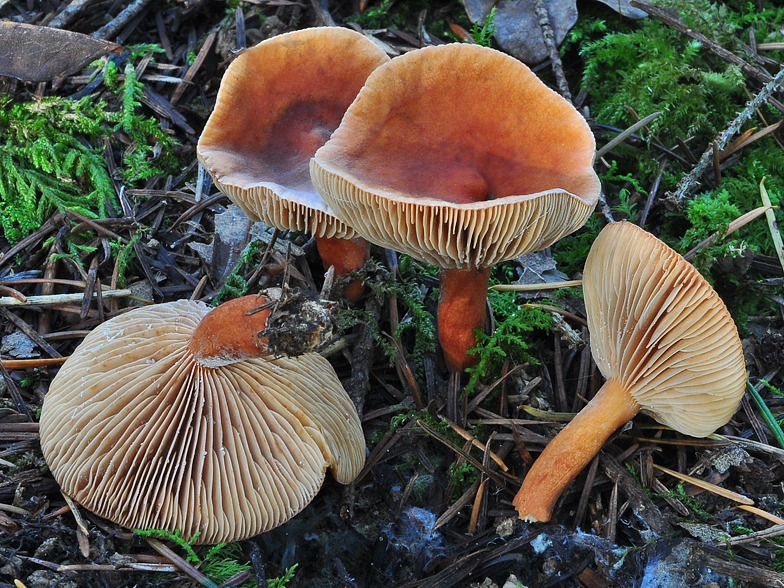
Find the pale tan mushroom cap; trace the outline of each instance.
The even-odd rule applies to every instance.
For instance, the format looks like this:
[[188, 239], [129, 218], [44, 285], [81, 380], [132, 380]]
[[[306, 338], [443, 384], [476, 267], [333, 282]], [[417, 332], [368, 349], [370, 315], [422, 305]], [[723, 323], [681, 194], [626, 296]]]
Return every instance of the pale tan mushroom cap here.
[[569, 103], [548, 88], [522, 63], [498, 51], [476, 45], [450, 44], [411, 52], [375, 69], [330, 140], [318, 150], [310, 165], [313, 183], [332, 209], [365, 239], [448, 269], [487, 266], [549, 245], [584, 224], [598, 200], [601, 185], [592, 167], [596, 144], [586, 121]]
[[337, 27], [325, 27], [300, 30], [273, 37], [245, 51], [230, 64], [222, 80], [215, 107], [199, 140], [197, 151], [200, 161], [212, 176], [217, 187], [244, 210], [250, 218], [283, 229], [307, 231], [318, 237], [355, 237], [355, 232], [336, 217], [312, 186], [308, 169], [309, 159], [338, 126], [345, 111], [354, 99], [371, 71], [390, 59], [375, 44], [357, 32]]
[[678, 254], [652, 235], [627, 221], [606, 226], [593, 245], [586, 261], [583, 284], [593, 356], [604, 378], [616, 378], [647, 412], [660, 422], [687, 435], [705, 437], [730, 420], [744, 392], [746, 378], [745, 365], [737, 329], [722, 300], [696, 269]]
[[285, 522], [309, 503], [321, 486], [328, 466], [342, 484], [350, 481], [361, 471], [365, 456], [365, 443], [356, 410], [328, 362], [316, 353], [293, 358], [254, 358], [216, 369], [200, 367], [187, 349], [190, 336], [209, 308], [200, 302], [181, 301], [135, 310], [106, 322], [89, 334], [57, 374], [45, 398], [40, 431], [43, 454], [63, 492], [96, 513], [129, 528], [179, 530], [187, 540], [199, 532], [197, 543], [234, 541], [261, 533]]

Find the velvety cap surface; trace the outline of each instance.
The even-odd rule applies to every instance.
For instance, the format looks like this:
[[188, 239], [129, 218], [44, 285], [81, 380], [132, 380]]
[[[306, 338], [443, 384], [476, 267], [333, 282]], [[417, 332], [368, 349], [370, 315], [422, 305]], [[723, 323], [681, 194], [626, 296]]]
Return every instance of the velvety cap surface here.
[[337, 219], [312, 186], [308, 169], [309, 159], [338, 126], [345, 111], [354, 99], [368, 76], [375, 68], [389, 60], [385, 53], [363, 35], [348, 29], [333, 27], [323, 27], [290, 32], [264, 41], [244, 52], [230, 64], [222, 81], [215, 107], [200, 138], [197, 151], [200, 161], [211, 174], [218, 188], [243, 209], [250, 218], [283, 229], [306, 230], [317, 236], [354, 237], [353, 230]]
[[319, 149], [310, 165], [313, 182], [328, 204], [365, 239], [444, 267], [485, 266], [543, 248], [583, 225], [597, 202], [601, 186], [592, 166], [596, 148], [593, 136], [582, 116], [567, 102], [544, 85], [524, 64], [500, 52], [476, 45], [451, 44], [409, 52], [374, 71], [331, 139]]
[[279, 525], [300, 511], [317, 494], [328, 466], [340, 482], [347, 483], [357, 475], [365, 462], [365, 443], [356, 410], [327, 360], [313, 353], [294, 358], [253, 358], [215, 369], [200, 366], [187, 349], [190, 337], [209, 308], [200, 302], [179, 301], [135, 310], [104, 323], [88, 335], [55, 377], [45, 398], [40, 427], [42, 451], [62, 491], [91, 511], [129, 528], [179, 530], [187, 540], [199, 532], [198, 543], [230, 542], [249, 537]]
[[746, 374], [741, 345], [735, 324], [720, 297], [693, 266], [654, 236], [627, 221], [606, 226], [594, 243], [586, 261], [583, 284], [593, 356], [604, 377], [617, 379], [647, 412], [660, 422], [686, 434], [700, 437], [708, 435], [728, 421], [734, 413], [745, 389]]

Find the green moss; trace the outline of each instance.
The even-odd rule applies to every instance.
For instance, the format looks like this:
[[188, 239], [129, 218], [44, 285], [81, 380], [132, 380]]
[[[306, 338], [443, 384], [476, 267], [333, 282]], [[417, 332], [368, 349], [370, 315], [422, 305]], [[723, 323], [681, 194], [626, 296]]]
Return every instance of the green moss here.
[[485, 18], [484, 22], [477, 21], [473, 26], [471, 30], [471, 35], [476, 44], [488, 47], [492, 46], [492, 38], [496, 29], [494, 22], [494, 18], [496, 13], [497, 8], [494, 6]]
[[345, 18], [346, 22], [355, 22], [365, 29], [399, 28], [405, 25], [405, 17], [402, 12], [396, 9], [393, 13], [389, 11], [390, 0], [383, 0], [380, 5], [368, 7], [364, 12]]
[[643, 117], [659, 110], [662, 114], [649, 125], [652, 132], [658, 134], [665, 143], [671, 143], [677, 135], [684, 138], [694, 135], [705, 141], [724, 125], [728, 116], [736, 110], [735, 103], [743, 98], [744, 78], [738, 67], [719, 62], [714, 67], [705, 59], [706, 51], [697, 43], [653, 19], [644, 19], [637, 30], [626, 33], [610, 33], [598, 40], [584, 45], [580, 53], [585, 61], [584, 84], [591, 89], [593, 115], [602, 123], [623, 128], [630, 126], [634, 121], [625, 106], [629, 106]]
[[591, 216], [582, 229], [560, 240], [551, 246], [551, 252], [558, 265], [559, 269], [570, 276], [577, 272], [582, 272], [585, 260], [592, 245], [602, 228], [602, 224], [598, 216]]
[[538, 360], [529, 353], [533, 345], [529, 333], [538, 330], [549, 331], [553, 324], [550, 314], [542, 309], [522, 307], [517, 303], [515, 292], [489, 291], [488, 298], [496, 323], [495, 331], [489, 335], [478, 329], [475, 331], [477, 338], [477, 347], [467, 353], [478, 354], [480, 358], [478, 365], [465, 370], [471, 375], [467, 387], [470, 394], [473, 390], [481, 377], [491, 381], [498, 378], [504, 361], [508, 359], [513, 364], [527, 362], [538, 365]]
[[87, 216], [106, 215], [108, 202], [115, 203], [114, 189], [101, 153], [98, 149], [85, 145], [76, 138], [80, 135], [85, 135], [94, 140], [106, 132], [102, 124], [109, 121], [103, 104], [93, 105], [86, 98], [79, 101], [71, 101], [58, 98], [45, 98], [38, 102], [14, 104], [7, 98], [0, 101], [0, 222], [9, 242], [14, 243], [41, 226], [53, 209], [72, 209]]
[[449, 466], [447, 472], [455, 490], [455, 494], [458, 496], [462, 495], [474, 482], [479, 475], [479, 471], [471, 464], [464, 462], [457, 466], [457, 462], [452, 462]]
[[[7, 240], [13, 244], [38, 228], [54, 210], [70, 209], [89, 217], [105, 217], [109, 206], [118, 207], [113, 182], [109, 176], [103, 151], [103, 144], [106, 139], [123, 152], [122, 178], [129, 184], [174, 171], [177, 161], [172, 152], [174, 140], [163, 131], [156, 120], [137, 114], [143, 86], [136, 79], [134, 67], [130, 61], [125, 69], [126, 81], [119, 87], [116, 82], [116, 70], [107, 65], [107, 88], [118, 92], [117, 106], [112, 107], [105, 101], [86, 97], [79, 100], [51, 97], [34, 102], [16, 102], [10, 97], [0, 97], [0, 221]], [[133, 143], [130, 147], [117, 143], [113, 133], [123, 131]]]

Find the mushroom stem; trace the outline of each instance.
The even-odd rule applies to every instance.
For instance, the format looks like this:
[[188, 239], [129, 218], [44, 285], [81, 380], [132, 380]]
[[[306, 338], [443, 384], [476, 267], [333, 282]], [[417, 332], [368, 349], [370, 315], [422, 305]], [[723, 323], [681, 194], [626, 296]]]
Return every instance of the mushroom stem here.
[[271, 354], [266, 340], [259, 338], [259, 332], [265, 329], [270, 312], [269, 308], [258, 312], [247, 314], [252, 310], [270, 301], [266, 296], [249, 295], [225, 302], [206, 314], [191, 336], [188, 347], [198, 364], [210, 368], [216, 368], [247, 359]]
[[440, 272], [440, 288], [438, 308], [438, 334], [446, 365], [451, 372], [458, 372], [479, 362], [479, 355], [467, 355], [467, 351], [475, 347], [477, 343], [474, 329], [484, 329], [485, 325], [487, 293], [491, 267], [481, 267], [466, 270], [442, 268]]
[[552, 511], [558, 498], [567, 486], [591, 460], [614, 431], [634, 417], [640, 411], [640, 405], [617, 379], [608, 379], [594, 397], [562, 431], [550, 442], [531, 468], [514, 500], [514, 504], [521, 518], [528, 521], [545, 522], [550, 520]]
[[[319, 253], [326, 269], [334, 265], [336, 277], [345, 277], [350, 273], [363, 267], [370, 257], [370, 242], [360, 237], [349, 239], [334, 237], [315, 237]], [[343, 295], [352, 302], [357, 302], [364, 290], [361, 280], [355, 280], [345, 287]]]

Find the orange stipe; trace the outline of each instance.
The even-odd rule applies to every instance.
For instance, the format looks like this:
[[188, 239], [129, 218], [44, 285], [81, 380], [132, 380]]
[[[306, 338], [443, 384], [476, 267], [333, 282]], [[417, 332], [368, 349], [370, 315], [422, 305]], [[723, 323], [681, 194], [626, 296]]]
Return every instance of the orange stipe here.
[[467, 355], [467, 351], [477, 346], [474, 329], [484, 329], [486, 312], [488, 283], [491, 267], [474, 269], [442, 269], [440, 273], [440, 287], [438, 309], [438, 336], [440, 345], [443, 351], [445, 362], [450, 371], [461, 371], [467, 367], [475, 366], [479, 360], [479, 355]]
[[550, 442], [531, 468], [514, 500], [514, 504], [521, 518], [530, 521], [549, 521], [556, 501], [566, 487], [594, 457], [613, 432], [630, 420], [639, 412], [640, 406], [623, 386], [616, 380], [610, 378], [582, 411]]
[[[370, 242], [360, 237], [351, 239], [324, 236], [316, 238], [317, 246], [326, 271], [331, 266], [335, 266], [335, 277], [345, 277], [350, 273], [363, 267], [370, 257]], [[345, 288], [343, 295], [352, 302], [357, 302], [361, 296], [364, 288], [360, 280], [355, 280]]]

